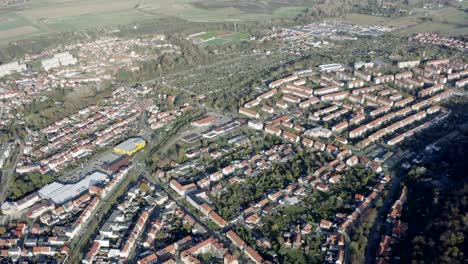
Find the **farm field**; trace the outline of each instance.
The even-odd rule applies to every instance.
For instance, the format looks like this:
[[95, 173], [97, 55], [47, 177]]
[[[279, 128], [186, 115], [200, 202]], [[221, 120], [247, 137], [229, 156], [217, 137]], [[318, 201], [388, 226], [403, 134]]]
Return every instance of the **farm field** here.
[[[252, 21], [266, 20], [277, 17], [290, 17], [295, 16], [304, 10], [304, 6], [289, 5], [296, 0], [288, 0], [281, 4], [270, 4], [277, 0], [255, 1], [230, 3], [222, 1], [215, 1], [217, 6], [213, 7], [211, 1], [179, 0], [143, 0], [139, 1], [117, 0], [36, 0], [27, 2], [23, 5], [10, 10], [6, 9], [0, 15], [0, 44], [40, 34], [67, 31], [73, 31], [91, 28], [130, 24], [150, 20], [162, 19], [171, 17], [193, 22]], [[251, 9], [252, 5], [256, 7]]]
[[[248, 22], [268, 20], [274, 18], [295, 17], [319, 0], [239, 0], [235, 1], [219, 0], [142, 0], [136, 1], [118, 0], [34, 0], [13, 8], [0, 10], [0, 45], [38, 35], [50, 33], [124, 25], [146, 21], [155, 21], [170, 18], [191, 22]], [[341, 19], [358, 24], [380, 24], [399, 28], [400, 34], [407, 34], [424, 31], [428, 28], [443, 34], [468, 34], [468, 17], [462, 10], [450, 7], [437, 10], [422, 10], [413, 16], [393, 18], [387, 18], [358, 14], [350, 14]], [[233, 41], [237, 38], [245, 38], [245, 36], [224, 36], [222, 40], [211, 40], [211, 43], [223, 43]], [[462, 7], [468, 6], [465, 2], [461, 3]]]

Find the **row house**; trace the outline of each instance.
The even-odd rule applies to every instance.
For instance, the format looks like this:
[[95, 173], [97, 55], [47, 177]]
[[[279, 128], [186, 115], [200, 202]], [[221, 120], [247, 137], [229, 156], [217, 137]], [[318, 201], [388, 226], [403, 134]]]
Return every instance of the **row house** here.
[[368, 87], [357, 89], [352, 91], [352, 94], [357, 96], [358, 95], [366, 93], [370, 93], [381, 90], [384, 87], [381, 85], [378, 85], [374, 86]]
[[415, 60], [413, 61], [402, 61], [397, 63], [398, 68], [402, 69], [403, 68], [411, 68], [419, 65], [420, 63], [420, 61], [419, 60]]
[[413, 102], [414, 100], [414, 98], [410, 96], [411, 97], [408, 97], [395, 103], [394, 104], [395, 107], [403, 107]]
[[323, 101], [327, 101], [342, 100], [348, 97], [349, 93], [350, 92], [345, 91], [341, 91], [343, 92], [340, 92], [328, 94], [321, 96], [320, 100]]
[[396, 74], [395, 75], [395, 80], [405, 79], [413, 77], [413, 76], [412, 72], [406, 71], [408, 72], [403, 72]]
[[465, 79], [457, 81], [455, 84], [455, 87], [459, 88], [464, 87], [468, 84], [468, 78], [465, 78]]
[[394, 80], [394, 75], [387, 75], [383, 76], [378, 76], [374, 78], [374, 83], [378, 85], [379, 84], [391, 82], [395, 81]]
[[331, 87], [327, 87], [315, 90], [314, 93], [314, 95], [323, 95], [336, 92], [340, 90], [341, 89], [337, 86], [329, 86]]
[[311, 98], [306, 100], [300, 103], [299, 106], [301, 108], [307, 108], [312, 105], [317, 104], [321, 101], [318, 98], [314, 97]]
[[424, 82], [420, 80], [413, 78], [407, 78], [406, 81], [411, 84], [412, 84], [416, 87], [420, 87], [424, 86]]
[[447, 58], [443, 58], [441, 59], [431, 60], [426, 63], [426, 65], [438, 66], [439, 65], [443, 64], [447, 64], [449, 63], [449, 59]]
[[349, 126], [347, 121], [344, 121], [332, 127], [332, 131], [338, 133], [342, 132], [346, 129], [349, 127], [347, 126]]
[[350, 89], [362, 87], [365, 85], [364, 81], [359, 79], [360, 80], [357, 80], [349, 81], [347, 85], [348, 89]]
[[276, 127], [270, 125], [266, 125], [264, 129], [265, 132], [272, 135], [281, 136], [282, 132], [282, 130]]
[[247, 116], [253, 118], [257, 119], [261, 116], [258, 113], [252, 110], [248, 109], [244, 107], [240, 107], [239, 112], [239, 113]]
[[442, 84], [437, 84], [433, 86], [422, 90], [418, 92], [418, 97], [422, 97], [429, 96], [444, 89], [444, 85]]
[[287, 109], [288, 108], [288, 104], [285, 102], [281, 100], [277, 100], [279, 101], [276, 101], [276, 106], [277, 106], [283, 109]]
[[355, 70], [354, 73], [355, 76], [368, 82], [372, 81], [371, 80], [372, 75], [366, 72], [361, 71], [359, 70]]
[[385, 106], [381, 107], [370, 112], [370, 116], [373, 117], [374, 117], [381, 114], [389, 112], [391, 108], [391, 106]]
[[410, 83], [407, 79], [399, 79], [395, 80], [395, 83], [394, 83], [396, 87], [411, 90], [415, 88], [414, 84]]
[[271, 88], [275, 88], [280, 86], [284, 84], [285, 83], [297, 80], [300, 78], [296, 75], [291, 75], [293, 76], [286, 77], [275, 81], [269, 84], [270, 89]]
[[417, 77], [419, 78], [418, 79], [424, 83], [425, 84], [434, 84], [435, 82], [435, 80], [431, 78], [421, 75]]
[[283, 100], [284, 100], [291, 103], [295, 103], [297, 104], [301, 102], [301, 99], [295, 96], [287, 94], [286, 94], [284, 95], [283, 96]]
[[356, 79], [355, 77], [354, 77], [350, 74], [344, 71], [337, 71], [336, 73], [336, 77], [341, 80], [348, 81], [352, 81]]

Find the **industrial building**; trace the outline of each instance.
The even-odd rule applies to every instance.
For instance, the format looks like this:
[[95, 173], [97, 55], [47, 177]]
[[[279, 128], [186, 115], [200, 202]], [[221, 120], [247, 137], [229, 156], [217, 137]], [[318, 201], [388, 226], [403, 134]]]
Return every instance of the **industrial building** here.
[[62, 52], [64, 53], [59, 53], [54, 55], [52, 58], [48, 59], [44, 59], [41, 63], [42, 66], [46, 71], [63, 66], [66, 66], [75, 64], [79, 61], [68, 52]]
[[72, 184], [64, 184], [56, 182], [47, 185], [38, 191], [39, 196], [43, 199], [51, 199], [54, 203], [58, 204], [62, 204], [78, 196], [84, 192], [87, 191], [90, 186], [93, 186], [105, 181], [108, 179], [108, 175], [101, 172], [96, 171], [89, 175], [88, 175], [80, 181], [76, 183]]
[[130, 138], [125, 141], [114, 147], [114, 152], [118, 153], [118, 154], [131, 156], [146, 146], [146, 143], [144, 139], [140, 137], [135, 137], [137, 138]]
[[1, 65], [0, 66], [0, 77], [11, 74], [17, 72], [25, 71], [27, 67], [26, 66], [25, 64], [21, 64], [17, 61], [15, 61], [13, 62]]

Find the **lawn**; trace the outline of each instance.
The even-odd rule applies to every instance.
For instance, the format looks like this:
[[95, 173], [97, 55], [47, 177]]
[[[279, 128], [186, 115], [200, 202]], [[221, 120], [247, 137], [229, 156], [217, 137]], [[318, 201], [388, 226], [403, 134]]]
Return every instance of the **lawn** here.
[[214, 37], [217, 37], [218, 35], [218, 33], [214, 32], [206, 32], [206, 33], [199, 35], [195, 36], [198, 38], [200, 38], [206, 40], [210, 39]]
[[249, 38], [249, 33], [247, 32], [237, 32], [224, 36], [223, 37], [223, 38], [233, 40], [231, 41], [236, 41], [245, 40]]
[[206, 42], [203, 43], [209, 45], [214, 45], [225, 44], [229, 42], [230, 42], [232, 41], [227, 39], [221, 38], [217, 38], [210, 40]]

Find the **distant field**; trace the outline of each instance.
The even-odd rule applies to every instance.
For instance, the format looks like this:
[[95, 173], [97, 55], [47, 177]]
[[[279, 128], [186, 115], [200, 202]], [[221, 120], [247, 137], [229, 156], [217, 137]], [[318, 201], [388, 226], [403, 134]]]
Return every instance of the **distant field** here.
[[0, 31], [0, 36], [3, 38], [12, 38], [24, 35], [38, 32], [38, 29], [34, 27], [30, 26], [20, 26], [22, 27], [17, 27], [13, 29], [1, 30]]
[[[445, 35], [455, 34], [456, 35], [468, 35], [468, 15], [463, 11], [450, 7], [437, 10], [421, 10], [416, 14], [412, 16], [392, 18], [378, 17], [360, 14], [349, 14], [343, 19], [353, 23], [365, 25], [369, 25], [376, 24], [398, 28], [398, 33], [403, 35], [427, 31], [436, 32]], [[423, 14], [427, 12], [427, 16]]]
[[[30, 0], [23, 5], [10, 10], [6, 9], [0, 11], [0, 40], [0, 44], [41, 34], [65, 31], [73, 31], [90, 28], [96, 28], [106, 26], [121, 25], [150, 20], [169, 18], [177, 18], [192, 22], [236, 22], [261, 21], [276, 18], [295, 17], [309, 7], [320, 0], [178, 0], [140, 0], [136, 1], [122, 0]], [[453, 8], [447, 8], [440, 11], [434, 11], [434, 21], [422, 23], [419, 17], [398, 18], [394, 19], [382, 18], [352, 14], [344, 18], [352, 22], [367, 24], [382, 23], [404, 28], [403, 32], [408, 32], [424, 30], [424, 23], [429, 23], [428, 26], [445, 32], [454, 33], [465, 32], [466, 26], [468, 22], [466, 14]], [[224, 38], [231, 41], [238, 37], [232, 36]], [[468, 6], [464, 1], [461, 5]]]
[[294, 0], [261, 0], [247, 1], [243, 0], [233, 1], [218, 0], [214, 1], [208, 0], [143, 0], [137, 1], [117, 0], [35, 0], [26, 2], [23, 7], [12, 9], [10, 13], [5, 9], [0, 15], [0, 30], [5, 34], [0, 34], [0, 43], [26, 37], [33, 33], [40, 34], [63, 31], [70, 31], [107, 26], [129, 24], [142, 21], [172, 17], [197, 22], [244, 21], [257, 21], [280, 17], [297, 16], [305, 7], [300, 4], [304, 1]]

